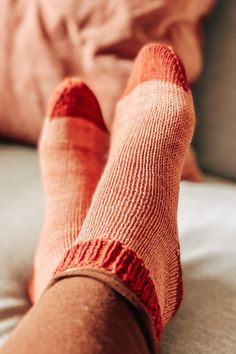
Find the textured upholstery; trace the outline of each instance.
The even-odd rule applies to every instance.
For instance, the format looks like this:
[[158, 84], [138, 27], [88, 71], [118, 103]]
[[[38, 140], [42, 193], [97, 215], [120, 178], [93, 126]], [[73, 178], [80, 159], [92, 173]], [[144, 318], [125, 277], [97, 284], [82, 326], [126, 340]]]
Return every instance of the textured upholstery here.
[[[203, 354], [224, 353], [231, 354], [235, 353], [236, 341], [234, 334], [236, 323], [236, 260], [235, 256], [236, 242], [235, 234], [236, 230], [235, 210], [236, 200], [236, 185], [225, 181], [208, 179], [204, 182], [199, 184], [183, 182], [181, 188], [179, 214], [180, 236], [182, 252], [183, 270], [185, 282], [185, 294], [183, 303], [179, 312], [169, 325], [163, 340], [163, 354]], [[1, 212], [0, 247], [0, 344], [4, 341], [26, 312], [30, 306], [27, 295], [27, 280], [31, 274], [32, 258], [42, 222], [43, 204], [42, 192], [36, 152], [33, 148], [0, 144], [0, 208]]]

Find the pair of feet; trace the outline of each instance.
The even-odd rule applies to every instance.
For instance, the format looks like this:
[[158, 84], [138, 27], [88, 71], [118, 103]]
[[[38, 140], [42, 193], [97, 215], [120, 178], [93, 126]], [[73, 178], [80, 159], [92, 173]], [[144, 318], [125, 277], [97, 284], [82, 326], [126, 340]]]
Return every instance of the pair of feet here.
[[158, 337], [179, 306], [182, 293], [182, 282], [176, 217], [180, 176], [185, 153], [191, 141], [195, 119], [191, 94], [180, 61], [171, 49], [159, 44], [151, 44], [142, 49], [136, 59], [129, 81], [122, 97], [118, 103], [110, 140], [97, 99], [89, 88], [77, 79], [68, 79], [59, 87], [51, 100], [40, 143], [40, 157], [46, 204], [46, 209], [44, 226], [35, 257], [33, 276], [30, 290], [32, 301], [37, 301], [52, 277], [74, 268], [79, 272], [84, 269], [93, 270], [121, 282], [142, 304], [152, 319]]

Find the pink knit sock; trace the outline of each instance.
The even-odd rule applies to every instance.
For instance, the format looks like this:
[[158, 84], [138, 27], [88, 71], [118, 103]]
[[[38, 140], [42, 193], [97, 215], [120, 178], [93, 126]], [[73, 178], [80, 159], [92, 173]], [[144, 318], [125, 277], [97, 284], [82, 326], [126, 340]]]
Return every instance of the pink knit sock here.
[[92, 196], [103, 169], [108, 148], [108, 136], [99, 105], [91, 90], [82, 82], [77, 79], [67, 79], [57, 89], [50, 102], [39, 148], [43, 183], [45, 194], [46, 210], [43, 231], [41, 235], [35, 256], [33, 276], [30, 287], [30, 295], [33, 302], [37, 300], [47, 285], [65, 252], [69, 249], [77, 237], [90, 204]]
[[73, 245], [65, 255], [57, 269], [56, 274], [72, 268], [81, 269], [85, 266], [107, 272], [121, 281], [142, 302], [153, 321], [158, 337], [179, 306], [182, 294], [182, 283], [177, 226], [177, 209], [180, 177], [184, 156], [192, 137], [195, 119], [191, 93], [188, 87], [183, 68], [178, 58], [172, 50], [165, 46], [157, 44], [152, 44], [143, 48], [136, 59], [131, 76], [124, 94], [117, 107], [109, 159], [95, 193], [88, 213], [80, 233]]

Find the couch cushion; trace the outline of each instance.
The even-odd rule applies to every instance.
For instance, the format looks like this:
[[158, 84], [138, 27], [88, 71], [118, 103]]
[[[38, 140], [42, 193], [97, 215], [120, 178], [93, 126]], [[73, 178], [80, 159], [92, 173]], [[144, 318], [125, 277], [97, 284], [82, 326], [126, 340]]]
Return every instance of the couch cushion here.
[[219, 1], [214, 13], [207, 23], [206, 32], [205, 59], [205, 66], [201, 78], [194, 91], [198, 117], [196, 145], [200, 164], [206, 171], [216, 173], [222, 176], [232, 178], [236, 181], [236, 141], [235, 137], [236, 129], [236, 72], [235, 68], [236, 56], [236, 48], [235, 44], [236, 36], [236, 2], [232, 0], [226, 1]]
[[32, 264], [33, 251], [40, 231], [42, 216], [42, 193], [39, 178], [39, 173], [35, 149], [0, 144], [0, 151], [0, 226], [1, 224], [0, 233], [0, 344], [16, 325], [28, 310], [30, 305], [27, 295], [27, 281], [30, 275]]
[[[236, 185], [218, 181], [209, 181], [198, 184], [183, 182], [181, 188], [179, 215], [180, 233], [182, 252], [183, 270], [185, 282], [185, 294], [182, 306], [176, 317], [172, 320], [166, 331], [163, 341], [163, 354], [235, 353], [236, 341], [234, 334], [236, 323], [236, 261], [235, 257], [236, 241], [235, 235], [236, 231], [235, 208], [236, 202]], [[0, 145], [0, 196], [1, 225], [0, 238], [0, 344], [4, 341], [31, 306], [27, 296], [27, 282], [31, 271], [33, 254], [42, 223], [43, 206], [42, 191], [36, 153], [34, 149], [17, 146]]]
[[236, 220], [235, 216], [236, 194], [236, 184], [229, 184], [224, 181], [214, 179], [203, 182], [205, 183], [196, 184], [184, 182], [181, 188], [179, 212], [179, 222], [184, 282], [184, 299], [180, 310], [167, 329], [163, 343], [163, 354], [203, 354], [224, 353], [231, 354], [235, 353], [236, 343], [235, 331], [236, 323], [236, 259], [235, 255], [236, 245]]

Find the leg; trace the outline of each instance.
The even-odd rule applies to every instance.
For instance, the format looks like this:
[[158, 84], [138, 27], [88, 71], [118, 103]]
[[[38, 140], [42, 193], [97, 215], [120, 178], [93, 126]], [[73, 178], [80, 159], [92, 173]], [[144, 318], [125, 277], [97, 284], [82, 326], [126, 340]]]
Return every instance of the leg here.
[[[78, 237], [73, 237], [72, 243], [55, 272], [57, 276], [73, 268], [79, 272], [86, 268], [94, 268], [109, 273], [112, 280], [107, 282], [112, 286], [114, 278], [118, 278], [141, 302], [152, 320], [159, 340], [163, 329], [176, 311], [180, 303], [182, 291], [182, 283], [176, 217], [180, 174], [186, 149], [188, 148], [192, 135], [194, 123], [194, 115], [191, 96], [179, 60], [173, 52], [164, 46], [152, 45], [143, 50], [137, 58], [131, 78], [123, 97], [118, 106], [109, 159], [94, 196], [88, 213]], [[62, 234], [61, 243], [65, 242]], [[52, 291], [48, 290], [43, 296]], [[88, 325], [93, 328], [92, 322]], [[77, 298], [80, 293], [76, 291]], [[127, 299], [132, 300], [128, 295]], [[110, 333], [107, 327], [106, 332]], [[56, 288], [56, 283], [52, 288]]]
[[182, 296], [182, 281], [177, 224], [177, 209], [180, 178], [184, 157], [191, 141], [195, 119], [191, 93], [188, 87], [182, 65], [173, 51], [164, 45], [152, 44], [142, 50], [135, 61], [134, 68], [123, 97], [118, 104], [112, 136], [110, 154], [104, 171], [96, 190], [89, 210], [77, 239], [62, 261], [56, 273], [77, 269], [78, 273], [87, 267], [108, 272], [111, 280], [107, 282], [112, 286], [112, 279], [116, 277], [140, 300], [152, 319], [159, 341], [164, 328], [178, 309]]
[[40, 300], [32, 308], [12, 334], [10, 338], [0, 351], [3, 354], [49, 354], [119, 354], [123, 353], [128, 354], [143, 354], [154, 353], [147, 345], [146, 340], [138, 322], [135, 308], [126, 300], [110, 288], [102, 283], [90, 278], [82, 277], [72, 277], [61, 280], [44, 293]]
[[30, 288], [30, 295], [32, 302], [37, 301], [50, 280], [61, 259], [78, 235], [91, 201], [92, 196], [103, 169], [107, 153], [109, 140], [99, 105], [91, 90], [82, 82], [75, 78], [65, 80], [58, 88], [50, 101], [39, 147], [40, 160], [43, 184], [44, 188], [46, 209], [43, 229], [35, 255], [33, 275]]

